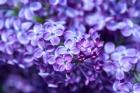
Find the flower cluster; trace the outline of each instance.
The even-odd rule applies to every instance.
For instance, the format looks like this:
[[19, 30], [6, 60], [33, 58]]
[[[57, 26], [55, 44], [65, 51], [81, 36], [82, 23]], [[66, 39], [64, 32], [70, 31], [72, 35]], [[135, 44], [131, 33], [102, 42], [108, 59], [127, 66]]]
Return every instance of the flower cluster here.
[[58, 88], [62, 83], [62, 86], [68, 87], [72, 84], [71, 91], [77, 91], [78, 88], [85, 86], [90, 86], [94, 89], [94, 93], [137, 93], [140, 89], [140, 75], [140, 69], [139, 65], [140, 55], [139, 45], [140, 33], [140, 26], [139, 22], [140, 14], [140, 0], [23, 0], [0, 0], [0, 62], [6, 64], [18, 65], [20, 67], [24, 69], [34, 66], [38, 69], [38, 75], [42, 76], [49, 87], [54, 88]]

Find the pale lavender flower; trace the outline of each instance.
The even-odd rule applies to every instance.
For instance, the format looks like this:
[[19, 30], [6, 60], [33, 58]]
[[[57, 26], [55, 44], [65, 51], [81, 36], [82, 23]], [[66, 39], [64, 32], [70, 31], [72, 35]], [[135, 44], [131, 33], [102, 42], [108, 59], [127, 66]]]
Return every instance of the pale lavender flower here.
[[45, 25], [45, 29], [46, 33], [44, 37], [45, 40], [50, 41], [52, 45], [58, 45], [60, 43], [60, 39], [59, 36], [62, 36], [64, 31], [64, 26], [60, 23], [57, 24], [57, 25], [53, 23], [49, 22], [51, 23], [46, 22]]
[[132, 68], [134, 63], [135, 64], [137, 63], [139, 58], [138, 56], [139, 52], [135, 51], [137, 50], [133, 48], [127, 48], [123, 46], [120, 46], [115, 48], [115, 45], [113, 43], [109, 42], [107, 43], [106, 43], [104, 47], [105, 53], [106, 53], [104, 57], [105, 57], [105, 60], [104, 69], [106, 72], [115, 73], [114, 76], [115, 74], [116, 79], [120, 80], [124, 78], [125, 77], [125, 73], [123, 72], [127, 72], [128, 73]]
[[83, 32], [78, 30], [78, 31], [73, 30], [71, 31], [70, 29], [68, 32], [67, 30], [64, 34], [65, 40], [69, 40], [69, 39], [77, 42], [81, 40], [83, 38], [84, 34]]
[[61, 55], [63, 56], [58, 56], [56, 59], [56, 64], [53, 66], [54, 70], [59, 71], [71, 70], [72, 66], [71, 60], [72, 62], [72, 57], [69, 55]]
[[118, 93], [139, 93], [140, 89], [140, 84], [138, 83], [133, 84], [130, 82], [124, 82], [122, 83], [118, 81], [116, 81], [113, 85], [114, 92], [115, 91]]
[[43, 37], [43, 26], [40, 24], [36, 24], [32, 27], [34, 28], [29, 30], [29, 35], [31, 38], [30, 37], [31, 43], [31, 45], [36, 46], [39, 40], [39, 39]]
[[79, 42], [78, 43], [77, 45], [80, 50], [81, 51], [85, 53], [87, 55], [93, 52], [92, 51], [94, 45], [95, 44], [91, 43], [91, 41], [87, 39], [83, 39]]
[[64, 46], [60, 46], [55, 50], [59, 53], [57, 54], [69, 54], [73, 55], [74, 54], [75, 55], [79, 53], [81, 51], [76, 47], [76, 43], [74, 41], [70, 40], [66, 40], [64, 43]]

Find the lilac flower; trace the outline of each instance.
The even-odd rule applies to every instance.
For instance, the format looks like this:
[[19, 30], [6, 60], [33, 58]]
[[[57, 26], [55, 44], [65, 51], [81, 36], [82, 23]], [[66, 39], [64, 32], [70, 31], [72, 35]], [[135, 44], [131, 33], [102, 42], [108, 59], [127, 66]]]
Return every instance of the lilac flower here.
[[105, 56], [105, 62], [106, 62], [104, 66], [104, 70], [107, 72], [114, 73], [115, 71], [115, 77], [119, 80], [123, 79], [125, 76], [124, 72], [128, 72], [127, 73], [131, 70], [131, 68], [134, 66], [132, 65], [137, 63], [139, 58], [136, 56], [138, 54], [136, 50], [132, 48], [128, 48], [128, 49], [123, 46], [120, 46], [115, 49], [115, 47], [113, 43], [108, 42], [104, 47], [106, 53]]
[[69, 39], [77, 42], [81, 40], [83, 37], [84, 33], [81, 32], [83, 31], [75, 31], [71, 30], [73, 31], [66, 31], [64, 34], [65, 40], [69, 40]]
[[56, 25], [52, 23], [53, 24], [49, 23], [45, 23], [45, 29], [46, 33], [44, 37], [45, 40], [50, 41], [52, 45], [58, 45], [60, 42], [60, 38], [58, 37], [63, 35], [64, 28], [62, 24]]
[[71, 61], [72, 61], [72, 57], [69, 55], [63, 55], [56, 58], [56, 64], [53, 66], [54, 70], [59, 71], [71, 70], [72, 66]]
[[36, 24], [32, 27], [34, 28], [29, 30], [29, 35], [31, 38], [30, 37], [31, 41], [31, 44], [34, 46], [36, 46], [39, 40], [43, 35], [43, 26], [40, 24]]
[[60, 46], [55, 50], [59, 53], [57, 54], [69, 54], [73, 55], [74, 54], [75, 55], [79, 53], [80, 51], [76, 46], [75, 42], [71, 40], [67, 40], [64, 42], [64, 46]]
[[139, 93], [140, 89], [140, 84], [138, 83], [132, 84], [131, 82], [127, 82], [121, 83], [118, 81], [116, 81], [113, 86], [113, 89], [118, 93]]

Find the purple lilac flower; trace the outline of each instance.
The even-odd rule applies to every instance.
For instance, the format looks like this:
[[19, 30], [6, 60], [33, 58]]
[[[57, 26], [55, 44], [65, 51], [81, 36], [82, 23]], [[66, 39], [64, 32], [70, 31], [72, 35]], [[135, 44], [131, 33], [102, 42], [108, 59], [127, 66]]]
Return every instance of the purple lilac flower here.
[[51, 42], [52, 45], [58, 45], [60, 42], [60, 38], [58, 37], [63, 35], [63, 32], [64, 28], [62, 24], [56, 25], [50, 22], [51, 23], [46, 22], [45, 25], [46, 35], [45, 33], [44, 39]]
[[56, 64], [53, 66], [54, 70], [59, 71], [71, 70], [72, 66], [71, 61], [72, 61], [72, 57], [69, 55], [61, 55], [63, 56], [58, 56], [56, 59]]
[[69, 40], [69, 39], [77, 42], [81, 40], [83, 38], [84, 32], [83, 34], [81, 30], [80, 32], [79, 30], [77, 31], [67, 31], [64, 33], [65, 35], [64, 34], [65, 40]]
[[79, 53], [81, 51], [76, 47], [76, 43], [74, 41], [70, 40], [66, 40], [64, 43], [64, 46], [60, 46], [57, 48], [57, 52], [60, 54], [71, 54], [71, 55], [75, 54], [75, 55]]
[[118, 81], [116, 81], [113, 85], [113, 89], [118, 93], [139, 93], [140, 89], [140, 84], [138, 83], [133, 84], [130, 82], [124, 82], [122, 83]]
[[113, 43], [109, 42], [107, 43], [106, 44], [104, 48], [106, 53], [104, 57], [105, 57], [106, 62], [104, 68], [104, 70], [108, 72], [115, 73], [115, 77], [120, 80], [125, 78], [125, 76], [124, 72], [129, 72], [132, 68], [134, 63], [135, 64], [137, 63], [139, 58], [137, 57], [137, 53], [138, 53], [135, 49], [131, 48], [129, 49], [128, 47], [128, 49], [123, 46], [120, 46], [115, 49], [115, 45]]

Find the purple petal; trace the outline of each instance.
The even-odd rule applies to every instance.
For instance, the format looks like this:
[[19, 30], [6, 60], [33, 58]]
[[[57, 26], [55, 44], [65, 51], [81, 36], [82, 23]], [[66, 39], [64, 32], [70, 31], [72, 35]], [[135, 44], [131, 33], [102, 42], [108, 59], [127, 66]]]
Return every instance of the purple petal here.
[[117, 61], [119, 61], [122, 57], [121, 53], [117, 52], [115, 52], [111, 54], [111, 59]]
[[71, 40], [66, 40], [64, 43], [65, 47], [69, 49], [70, 49], [74, 46], [74, 42]]
[[22, 23], [21, 27], [23, 30], [27, 30], [32, 26], [32, 22], [25, 22], [23, 23]]
[[103, 68], [106, 72], [114, 72], [116, 68], [115, 64], [114, 64], [110, 62], [111, 63], [106, 63]]
[[5, 23], [5, 27], [9, 29], [12, 25], [13, 23], [13, 19], [9, 19], [11, 18], [7, 19], [6, 19]]
[[35, 33], [39, 33], [42, 29], [42, 25], [40, 24], [35, 24], [33, 28], [33, 30]]
[[121, 80], [125, 77], [124, 72], [120, 69], [118, 69], [116, 73], [116, 79]]
[[80, 52], [80, 50], [78, 48], [74, 47], [72, 48], [71, 49], [71, 53], [76, 55], [77, 54], [81, 53]]
[[129, 63], [129, 60], [125, 59], [123, 60], [121, 60], [122, 65], [123, 65], [122, 69], [124, 70], [122, 71], [129, 72], [132, 67], [132, 64]]
[[70, 39], [73, 40], [76, 35], [74, 32], [70, 31], [66, 31], [65, 34], [65, 36], [64, 36], [66, 40]]
[[62, 65], [64, 65], [65, 59], [61, 56], [59, 57], [57, 57], [56, 60], [57, 64]]
[[44, 39], [47, 41], [53, 38], [53, 37], [50, 33], [46, 33], [44, 36]]
[[54, 59], [57, 59], [53, 56], [55, 55], [50, 55], [52, 56], [49, 56], [47, 60], [48, 60], [48, 63], [52, 65], [53, 64], [57, 61]]
[[24, 18], [24, 14], [25, 10], [24, 8], [21, 8], [18, 15], [20, 18]]
[[34, 57], [39, 58], [43, 55], [43, 50], [39, 48], [38, 48], [34, 50]]
[[24, 33], [18, 33], [17, 36], [17, 38], [21, 44], [28, 44], [29, 42], [28, 35]]
[[133, 93], [140, 93], [140, 84], [136, 83], [135, 85], [134, 83], [133, 89]]
[[14, 54], [13, 53], [13, 47], [10, 45], [6, 45], [6, 49], [5, 47], [7, 53], [10, 55]]
[[55, 34], [57, 35], [55, 36], [62, 36], [63, 34], [63, 30], [59, 29], [61, 30], [57, 29], [59, 30], [56, 30]]
[[53, 64], [53, 69], [56, 71], [64, 71], [65, 69], [66, 68], [62, 65], [55, 64], [54, 66]]
[[72, 57], [69, 55], [65, 55], [65, 61], [70, 62], [72, 61]]
[[40, 2], [32, 2], [30, 5], [30, 9], [34, 11], [36, 11], [40, 9], [41, 9], [42, 6]]
[[122, 91], [118, 93], [129, 93], [131, 89], [132, 85], [131, 83], [121, 83], [120, 81], [116, 81], [113, 85], [113, 89], [116, 91]]
[[25, 18], [28, 20], [32, 20], [34, 16], [33, 10], [32, 12], [30, 9], [26, 8], [24, 11]]
[[19, 30], [21, 25], [21, 20], [16, 20], [13, 22], [13, 26], [15, 30]]
[[50, 41], [52, 45], [58, 45], [60, 42], [60, 38], [59, 37], [55, 37], [50, 40]]
[[123, 36], [127, 37], [131, 35], [132, 35], [132, 30], [124, 29], [126, 30], [122, 30], [121, 32]]
[[72, 66], [72, 64], [68, 62], [67, 62], [65, 66], [66, 71], [67, 70], [71, 70]]
[[131, 57], [135, 57], [137, 53], [136, 49], [130, 48], [132, 49], [127, 49], [126, 52], [126, 56]]
[[115, 45], [111, 42], [109, 42], [105, 44], [104, 49], [106, 53], [110, 53], [114, 51], [115, 49]]
[[66, 54], [67, 52], [66, 48], [63, 46], [59, 46], [56, 50], [56, 54]]
[[2, 32], [1, 35], [1, 40], [5, 42], [7, 42], [8, 38], [7, 40], [8, 36], [7, 32]]
[[22, 59], [26, 62], [32, 62], [33, 60], [33, 56], [30, 54], [24, 54], [24, 58], [23, 56], [24, 59]]

